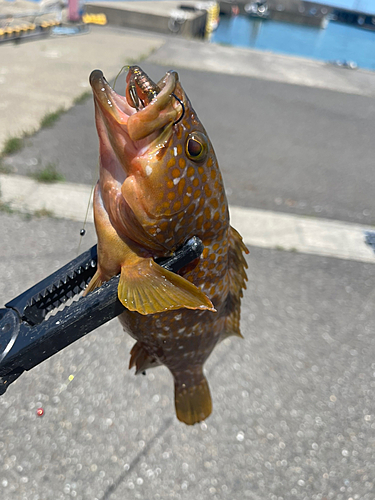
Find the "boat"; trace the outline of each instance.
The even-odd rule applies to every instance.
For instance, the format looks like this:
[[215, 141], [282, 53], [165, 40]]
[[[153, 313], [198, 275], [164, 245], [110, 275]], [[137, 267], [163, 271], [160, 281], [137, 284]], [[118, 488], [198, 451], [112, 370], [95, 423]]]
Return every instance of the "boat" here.
[[248, 3], [244, 7], [244, 9], [246, 13], [249, 17], [265, 19], [269, 17], [270, 13], [268, 5], [266, 0], [259, 0]]

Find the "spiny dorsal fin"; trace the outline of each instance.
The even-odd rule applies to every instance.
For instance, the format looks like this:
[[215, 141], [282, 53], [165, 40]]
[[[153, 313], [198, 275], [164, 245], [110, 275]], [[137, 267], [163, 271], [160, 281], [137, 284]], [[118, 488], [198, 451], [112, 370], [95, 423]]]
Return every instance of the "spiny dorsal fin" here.
[[243, 295], [243, 289], [246, 289], [246, 281], [247, 279], [246, 270], [248, 266], [243, 254], [249, 252], [244, 243], [239, 233], [232, 227], [230, 227], [229, 240], [229, 262], [230, 290], [227, 297], [225, 307], [225, 316], [226, 314], [225, 326], [220, 338], [221, 341], [230, 336], [243, 337], [240, 331], [240, 309], [241, 299]]

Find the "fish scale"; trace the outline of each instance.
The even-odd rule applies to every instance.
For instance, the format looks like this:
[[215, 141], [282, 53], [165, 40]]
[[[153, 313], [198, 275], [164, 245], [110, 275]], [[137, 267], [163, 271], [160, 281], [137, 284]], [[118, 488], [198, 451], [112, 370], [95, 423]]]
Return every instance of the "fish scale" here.
[[[92, 73], [90, 80], [93, 89], [100, 148], [100, 178], [95, 190], [94, 215], [98, 241], [98, 269], [88, 288], [87, 293], [120, 272], [118, 296], [126, 309], [119, 318], [124, 328], [136, 341], [131, 351], [130, 368], [135, 367], [137, 373], [161, 364], [165, 365], [173, 375], [175, 386], [175, 404], [177, 417], [187, 424], [192, 425], [208, 417], [212, 409], [210, 390], [202, 368], [217, 343], [230, 335], [240, 336], [240, 304], [246, 277], [246, 262], [243, 255], [247, 250], [239, 234], [230, 226], [227, 201], [221, 175], [212, 145], [179, 81], [177, 72], [170, 72], [156, 85], [148, 81], [155, 90], [153, 99], [144, 99], [144, 90], [147, 86], [147, 75], [137, 67], [129, 67], [128, 89], [124, 98], [115, 93], [98, 70]], [[170, 255], [192, 235], [202, 239], [204, 247], [201, 257], [175, 274], [162, 269], [153, 259]], [[138, 99], [144, 104], [143, 109], [133, 105]]]

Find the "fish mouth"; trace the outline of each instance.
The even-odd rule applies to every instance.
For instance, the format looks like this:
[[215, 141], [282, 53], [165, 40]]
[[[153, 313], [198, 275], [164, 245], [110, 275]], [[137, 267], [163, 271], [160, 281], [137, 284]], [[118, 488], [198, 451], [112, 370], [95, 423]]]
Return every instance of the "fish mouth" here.
[[161, 144], [168, 141], [172, 133], [172, 127], [181, 112], [181, 106], [178, 100], [173, 96], [178, 80], [178, 75], [175, 71], [167, 72], [164, 78], [156, 84], [137, 66], [130, 66], [127, 78], [127, 85], [125, 95], [120, 95], [113, 89], [105, 78], [101, 70], [94, 70], [90, 76], [90, 83], [93, 90], [96, 114], [97, 129], [101, 140], [109, 140], [123, 166], [136, 156], [141, 156], [153, 149], [157, 149]]

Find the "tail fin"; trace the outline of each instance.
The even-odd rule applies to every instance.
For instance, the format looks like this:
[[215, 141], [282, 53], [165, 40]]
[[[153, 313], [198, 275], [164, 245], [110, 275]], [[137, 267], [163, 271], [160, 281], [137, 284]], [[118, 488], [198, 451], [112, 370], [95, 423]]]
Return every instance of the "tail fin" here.
[[202, 372], [200, 380], [198, 380], [196, 384], [194, 380], [195, 385], [191, 385], [183, 383], [179, 380], [175, 380], [175, 405], [177, 418], [188, 425], [192, 425], [206, 419], [212, 413], [212, 402], [208, 383]]

